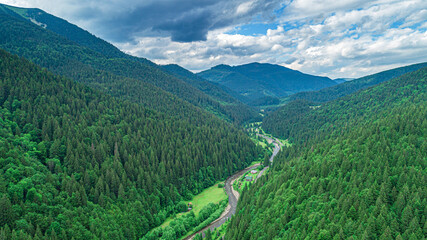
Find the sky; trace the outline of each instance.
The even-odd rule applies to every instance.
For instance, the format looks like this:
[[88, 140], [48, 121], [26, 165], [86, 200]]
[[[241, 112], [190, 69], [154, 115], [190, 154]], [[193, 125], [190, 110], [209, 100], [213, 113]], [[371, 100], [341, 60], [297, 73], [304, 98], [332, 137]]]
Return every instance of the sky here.
[[147, 58], [159, 64], [175, 63], [195, 72], [201, 71], [220, 64], [236, 65], [257, 62], [277, 64], [307, 73], [335, 78], [355, 78], [397, 67], [427, 61], [427, 1], [423, 0], [242, 0], [58, 0], [0, 0], [1, 3], [22, 7], [35, 7], [67, 20], [110, 42], [125, 52], [137, 56]]

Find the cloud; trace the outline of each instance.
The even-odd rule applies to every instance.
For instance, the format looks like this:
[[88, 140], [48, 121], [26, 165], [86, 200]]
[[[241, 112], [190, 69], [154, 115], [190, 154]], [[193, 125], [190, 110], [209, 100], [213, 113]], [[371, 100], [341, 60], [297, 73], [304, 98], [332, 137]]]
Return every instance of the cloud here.
[[37, 7], [73, 22], [78, 22], [94, 33], [115, 42], [127, 42], [139, 37], [171, 37], [172, 41], [184, 42], [199, 41], [205, 41], [209, 31], [234, 26], [251, 21], [251, 19], [259, 15], [264, 15], [268, 12], [272, 12], [282, 4], [280, 0], [255, 0], [244, 2], [240, 0], [157, 0], [119, 0], [85, 0], [78, 3], [74, 0], [66, 0], [58, 1], [53, 4], [51, 0], [4, 0], [1, 2], [28, 7]]
[[[282, 11], [289, 13], [289, 20], [285, 21], [275, 29], [270, 29], [264, 34], [252, 36], [244, 35], [219, 29], [208, 33], [205, 42], [187, 43], [179, 43], [173, 42], [166, 38], [141, 38], [135, 45], [119, 46], [133, 54], [150, 58], [160, 64], [177, 63], [194, 71], [199, 71], [218, 64], [238, 65], [256, 61], [278, 64], [308, 73], [319, 75], [326, 75], [333, 78], [344, 77], [358, 77], [399, 66], [426, 61], [427, 57], [427, 36], [425, 19], [427, 4], [420, 0], [412, 1], [381, 1], [366, 3], [362, 1], [347, 1], [347, 5], [334, 5], [336, 1], [324, 5], [313, 3], [313, 7], [305, 13], [301, 11], [310, 3], [306, 1], [294, 1]], [[148, 50], [157, 46], [159, 39], [166, 55], [164, 59], [156, 59]], [[241, 12], [246, 7], [241, 7]]]
[[[427, 2], [423, 0], [375, 0], [371, 1], [359, 0], [271, 0], [267, 1], [257, 0], [143, 0], [87, 0], [75, 5], [75, 0], [64, 0], [53, 3], [49, 0], [0, 0], [2, 2], [27, 7], [38, 7], [71, 21], [112, 42], [121, 49], [136, 56], [145, 57], [160, 64], [175, 63], [194, 71], [200, 71], [218, 64], [238, 65], [256, 61], [278, 64], [312, 74], [333, 77], [358, 77], [391, 68], [427, 60]], [[259, 28], [260, 25], [269, 26], [265, 28]], [[251, 29], [257, 34], [250, 34]]]

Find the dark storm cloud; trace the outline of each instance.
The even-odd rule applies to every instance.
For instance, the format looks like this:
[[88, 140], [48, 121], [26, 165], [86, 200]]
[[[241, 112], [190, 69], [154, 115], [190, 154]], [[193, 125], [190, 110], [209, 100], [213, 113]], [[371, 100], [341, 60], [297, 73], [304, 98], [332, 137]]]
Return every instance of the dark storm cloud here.
[[177, 19], [166, 21], [154, 27], [153, 30], [158, 30], [168, 32], [171, 34], [172, 41], [185, 42], [198, 41], [202, 40], [206, 40], [206, 36], [212, 24], [212, 13], [208, 11], [202, 11], [197, 13], [193, 14], [186, 15]]
[[87, 1], [86, 5], [83, 1], [80, 8], [77, 8], [75, 17], [80, 19], [85, 18], [92, 25], [98, 28], [96, 32], [106, 38], [118, 42], [128, 42], [133, 41], [136, 37], [159, 36], [170, 36], [173, 41], [181, 42], [204, 41], [209, 31], [248, 22], [255, 16], [267, 16], [266, 13], [280, 7], [281, 1], [276, 0], [260, 1], [224, 0], [181, 0], [183, 1], [172, 0], [142, 1], [131, 0], [127, 1], [106, 1], [103, 3]]

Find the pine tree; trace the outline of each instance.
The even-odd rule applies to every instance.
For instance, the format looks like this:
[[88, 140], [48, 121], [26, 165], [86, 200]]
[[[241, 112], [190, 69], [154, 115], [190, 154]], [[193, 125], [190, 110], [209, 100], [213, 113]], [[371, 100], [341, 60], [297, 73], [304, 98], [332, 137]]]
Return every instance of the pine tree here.
[[4, 193], [2, 197], [0, 200], [0, 228], [6, 226], [4, 225], [12, 226], [12, 224], [14, 221], [14, 213], [12, 207], [12, 205], [7, 195], [5, 194]]

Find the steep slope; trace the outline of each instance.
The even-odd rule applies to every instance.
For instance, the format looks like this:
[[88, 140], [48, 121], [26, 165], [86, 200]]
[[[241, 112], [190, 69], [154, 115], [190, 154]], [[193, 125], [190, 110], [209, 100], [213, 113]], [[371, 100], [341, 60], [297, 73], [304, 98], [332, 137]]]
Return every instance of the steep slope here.
[[426, 62], [393, 69], [360, 78], [337, 85], [316, 91], [308, 92], [302, 92], [289, 96], [288, 100], [290, 101], [300, 99], [304, 99], [308, 101], [320, 103], [330, 101], [347, 95], [355, 92], [383, 82], [402, 75], [406, 73], [415, 71], [419, 69], [427, 66], [427, 62]]
[[208, 81], [185, 69], [175, 64], [171, 64], [162, 66], [160, 66], [164, 69], [169, 73], [193, 86], [194, 87], [202, 91], [220, 103], [221, 105], [222, 112], [226, 113], [227, 116], [231, 116], [234, 122], [239, 123], [250, 121], [255, 121], [260, 119], [259, 115], [254, 109], [243, 103], [240, 101], [248, 101], [244, 97], [229, 89], [225, 87], [215, 83]]
[[[304, 133], [298, 132], [301, 129], [299, 124], [307, 124], [301, 122], [301, 118], [305, 119], [307, 116], [315, 116], [313, 115], [309, 115], [318, 111], [322, 111], [321, 102], [329, 101], [352, 93], [360, 89], [364, 89], [382, 82], [386, 81], [395, 76], [400, 76], [408, 72], [413, 72], [419, 69], [427, 66], [427, 63], [422, 63], [394, 69], [386, 71], [354, 80], [315, 92], [300, 93], [290, 96], [291, 99], [297, 99], [286, 104], [273, 112], [269, 113], [263, 120], [263, 128], [268, 132], [284, 138], [293, 138], [297, 137], [299, 142], [310, 136], [313, 132], [301, 136]], [[329, 115], [328, 115], [327, 111], [324, 115], [316, 115], [324, 119], [328, 119], [336, 114]], [[313, 131], [319, 128], [319, 126], [312, 125]], [[315, 124], [317, 122], [315, 119], [311, 119], [311, 124]], [[343, 122], [341, 124], [347, 124], [349, 123]], [[348, 106], [349, 105], [343, 102], [342, 103]], [[319, 108], [321, 110], [315, 110]]]
[[267, 96], [278, 97], [280, 98], [297, 92], [315, 90], [335, 85], [337, 83], [328, 78], [309, 75], [277, 65], [256, 63], [249, 64], [231, 67], [226, 65], [219, 65], [208, 70], [198, 73], [199, 76], [209, 80], [223, 85], [253, 100]]
[[186, 69], [178, 65], [174, 64], [169, 64], [160, 66], [171, 74], [183, 80], [214, 98], [218, 100], [222, 101], [226, 103], [235, 103], [237, 100], [242, 102], [246, 102], [249, 100], [244, 97], [228, 88], [200, 77]]
[[233, 67], [226, 65], [218, 65], [208, 70], [198, 73], [197, 75], [203, 78], [213, 82], [224, 86], [236, 92], [250, 100], [253, 100], [262, 97], [266, 94], [272, 95], [273, 93], [267, 91], [263, 85], [259, 81], [249, 78], [238, 72], [233, 71]]
[[133, 57], [122, 52], [117, 48], [105, 41], [82, 29], [77, 26], [57, 17], [36, 8], [24, 8], [14, 7], [2, 4], [0, 4], [0, 10], [16, 16], [22, 17], [46, 29], [63, 36], [68, 39], [88, 48], [104, 55], [110, 58], [121, 58], [130, 59], [143, 62], [154, 66], [156, 65], [146, 59]]
[[427, 67], [414, 72], [407, 74], [371, 88], [328, 103], [290, 124], [296, 124], [294, 134], [295, 144], [276, 157], [272, 170], [266, 178], [262, 178], [248, 191], [242, 194], [236, 217], [232, 219], [226, 234], [226, 239], [426, 239], [425, 226], [426, 222], [425, 209], [427, 202], [426, 193], [427, 123], [426, 119], [427, 105]]
[[262, 124], [262, 128], [269, 133], [273, 134], [275, 136], [281, 137], [285, 139], [289, 138], [289, 140], [294, 141], [293, 136], [295, 136], [295, 131], [294, 126], [296, 128], [295, 124], [297, 124], [300, 120], [304, 119], [309, 112], [314, 110], [314, 108], [319, 107], [312, 103], [305, 100], [295, 100], [281, 107], [275, 111], [267, 114], [263, 119]]
[[[220, 103], [202, 92], [181, 80], [168, 74], [159, 67], [145, 59], [140, 59], [126, 55], [108, 43], [69, 23], [37, 9], [23, 9], [0, 5], [0, 27], [1, 32], [0, 47], [18, 55], [23, 56], [40, 65], [47, 68], [55, 73], [63, 75], [106, 91], [115, 96], [127, 97], [140, 102], [157, 110], [168, 111], [163, 105], [165, 98], [171, 98], [169, 108], [176, 108], [176, 97], [168, 96], [152, 86], [158, 87], [194, 105], [205, 109], [221, 117], [232, 121], [233, 117], [222, 109]], [[239, 113], [232, 112], [237, 116]], [[58, 34], [51, 32], [55, 30]]]
[[196, 127], [185, 119], [179, 119], [145, 109], [141, 105], [117, 99], [64, 78], [56, 76], [27, 61], [0, 50], [0, 235], [6, 239], [50, 238], [73, 239], [137, 239], [161, 223], [176, 210], [175, 206], [178, 202], [195, 194], [237, 170], [245, 167], [259, 155], [259, 150], [244, 133], [216, 118], [207, 119], [201, 116], [194, 121], [208, 121], [203, 125]]

